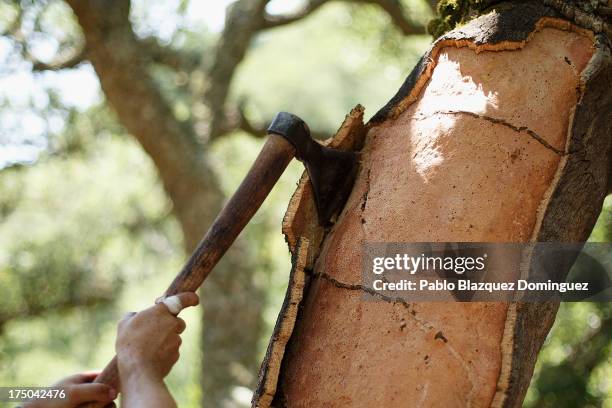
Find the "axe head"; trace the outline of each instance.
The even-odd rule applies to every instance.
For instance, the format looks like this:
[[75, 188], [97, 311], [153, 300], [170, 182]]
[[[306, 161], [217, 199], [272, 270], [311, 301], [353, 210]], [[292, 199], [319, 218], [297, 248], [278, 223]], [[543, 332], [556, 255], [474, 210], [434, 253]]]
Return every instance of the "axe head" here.
[[326, 226], [332, 225], [344, 206], [352, 189], [357, 172], [358, 164], [357, 154], [350, 151], [343, 151], [326, 147], [313, 140], [308, 127], [304, 121], [297, 116], [287, 112], [279, 112], [275, 117], [269, 127], [267, 132], [281, 135], [294, 146], [296, 153], [295, 157], [303, 163], [309, 175], [314, 194], [319, 224]]

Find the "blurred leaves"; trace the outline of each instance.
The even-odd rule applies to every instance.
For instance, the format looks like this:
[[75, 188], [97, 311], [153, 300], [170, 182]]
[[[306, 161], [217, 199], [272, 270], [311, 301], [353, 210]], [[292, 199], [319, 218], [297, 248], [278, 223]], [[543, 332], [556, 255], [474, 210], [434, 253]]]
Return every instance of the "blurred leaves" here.
[[[77, 350], [79, 341], [95, 345], [97, 338], [96, 332], [106, 323], [117, 320], [112, 307], [126, 285], [152, 278], [160, 268], [175, 269], [176, 258], [182, 255], [180, 230], [173, 219], [168, 217], [171, 207], [157, 179], [153, 165], [131, 138], [123, 134], [105, 108], [96, 105], [87, 114], [71, 115], [68, 130], [58, 139], [55, 153], [44, 156], [33, 166], [5, 170], [0, 173], [0, 208], [3, 216], [0, 223], [0, 325], [3, 335], [0, 339], [0, 364], [18, 364], [11, 375], [23, 379], [20, 374], [29, 370], [17, 362], [36, 350], [44, 350], [48, 353], [58, 352], [58, 343], [67, 350]], [[17, 347], [16, 330], [20, 332], [27, 323], [48, 333], [41, 337], [32, 332], [31, 342], [37, 337], [36, 345]], [[94, 357], [92, 348], [83, 363]], [[0, 382], [6, 383], [7, 379], [0, 376]]]
[[[351, 108], [360, 103], [366, 106], [366, 116], [370, 116], [385, 103], [399, 87], [431, 40], [426, 36], [403, 37], [396, 31], [392, 38], [397, 47], [401, 47], [402, 52], [392, 55], [381, 48], [379, 40], [380, 29], [389, 24], [388, 19], [377, 7], [366, 7], [356, 16], [353, 7], [333, 2], [320, 9], [313, 17], [263, 34], [258, 37], [251, 52], [240, 66], [232, 91], [232, 100], [246, 100], [247, 116], [255, 122], [265, 122], [280, 110], [296, 112], [306, 120], [311, 128], [323, 130], [330, 135], [335, 131]], [[364, 29], [358, 32], [354, 25]]]

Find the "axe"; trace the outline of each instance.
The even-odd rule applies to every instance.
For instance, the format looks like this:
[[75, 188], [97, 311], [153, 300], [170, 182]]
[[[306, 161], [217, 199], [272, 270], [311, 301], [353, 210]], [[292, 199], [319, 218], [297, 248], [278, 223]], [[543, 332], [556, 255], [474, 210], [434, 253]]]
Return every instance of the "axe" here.
[[[341, 211], [352, 189], [357, 169], [357, 153], [337, 150], [323, 146], [311, 138], [309, 129], [305, 122], [295, 115], [285, 112], [281, 112], [276, 115], [268, 129], [268, 137], [261, 151], [244, 179], [234, 194], [226, 204], [180, 272], [166, 291], [164, 296], [170, 296], [181, 292], [196, 291], [259, 208], [294, 156], [305, 165], [313, 189], [319, 224], [325, 227], [331, 227], [333, 218]], [[115, 356], [95, 380], [119, 390], [119, 375]]]

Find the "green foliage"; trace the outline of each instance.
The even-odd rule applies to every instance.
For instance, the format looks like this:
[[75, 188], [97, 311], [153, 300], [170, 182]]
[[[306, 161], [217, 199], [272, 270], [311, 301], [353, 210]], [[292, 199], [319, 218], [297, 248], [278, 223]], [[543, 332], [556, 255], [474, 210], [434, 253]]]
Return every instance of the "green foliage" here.
[[[346, 9], [350, 16], [350, 24], [343, 26], [343, 30], [348, 31], [348, 38], [354, 38], [360, 46], [365, 44], [367, 49], [375, 49], [375, 53], [383, 56], [381, 62], [387, 61], [394, 62], [403, 66], [409, 58], [419, 57], [425, 47], [432, 41], [429, 35], [413, 36], [407, 42], [405, 35], [396, 28], [391, 20], [390, 16], [375, 5], [352, 4]], [[403, 1], [405, 7], [410, 13], [411, 20], [422, 22], [423, 25], [433, 17], [431, 10], [427, 3], [418, 1]], [[374, 64], [373, 68], [379, 64]]]
[[366, 116], [371, 116], [384, 105], [401, 84], [431, 40], [428, 36], [402, 37], [395, 32], [393, 36], [386, 36], [386, 44], [382, 49], [380, 40], [390, 23], [378, 8], [369, 8], [356, 13], [344, 4], [330, 3], [308, 19], [261, 35], [251, 52], [240, 66], [233, 88], [233, 97], [246, 99], [249, 116], [261, 122], [270, 118], [280, 109], [299, 113], [313, 129], [324, 130], [330, 134], [335, 131], [347, 113], [359, 102], [366, 107]]
[[610, 346], [612, 339], [612, 309], [609, 304], [563, 303], [552, 331], [539, 357], [534, 378], [525, 405], [527, 407], [567, 407], [608, 406], [612, 403], [610, 386], [607, 382], [611, 371], [610, 362]]
[[[0, 384], [39, 384], [50, 381], [59, 372], [56, 365], [58, 357], [66, 358], [58, 367], [71, 367], [73, 371], [84, 365], [88, 367], [99, 352], [93, 347], [79, 355], [79, 343], [95, 345], [100, 338], [100, 330], [120, 318], [115, 303], [124, 288], [140, 280], [150, 278], [161, 268], [176, 264], [177, 256], [181, 255], [179, 230], [174, 220], [168, 218], [169, 203], [162, 191], [150, 161], [132, 139], [123, 134], [110, 134], [108, 130], [117, 129], [110, 116], [97, 107], [88, 115], [77, 115], [66, 133], [80, 134], [82, 148], [78, 150], [61, 150], [41, 159], [35, 166], [14, 168], [0, 173], [1, 201], [4, 214], [0, 227], [0, 322], [3, 334], [0, 338], [0, 361], [13, 369], [0, 372]], [[40, 375], [33, 375], [28, 362], [34, 354], [43, 362], [37, 365]], [[107, 357], [112, 353], [112, 342], [106, 342]]]
[[612, 242], [612, 197], [608, 196], [603, 205], [602, 212], [592, 233], [589, 239], [590, 242]]

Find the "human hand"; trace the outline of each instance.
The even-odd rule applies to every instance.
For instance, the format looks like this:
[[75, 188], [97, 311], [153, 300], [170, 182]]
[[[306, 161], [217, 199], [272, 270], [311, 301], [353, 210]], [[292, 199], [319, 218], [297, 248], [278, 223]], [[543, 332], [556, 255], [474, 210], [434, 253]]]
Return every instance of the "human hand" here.
[[50, 386], [53, 388], [61, 388], [65, 390], [66, 395], [66, 399], [39, 399], [30, 401], [24, 404], [22, 408], [74, 408], [84, 403], [93, 402], [99, 403], [103, 406], [108, 407], [113, 407], [116, 405], [112, 402], [117, 396], [117, 391], [104, 384], [92, 382], [100, 372], [94, 371], [90, 371], [77, 374], [65, 378]]
[[[116, 343], [117, 358], [120, 377], [123, 382], [133, 376], [145, 376], [150, 380], [161, 381], [168, 373], [179, 357], [179, 348], [182, 342], [179, 334], [183, 332], [186, 326], [184, 321], [171, 313], [164, 303], [159, 303], [136, 314], [132, 313], [120, 321]], [[198, 296], [192, 292], [187, 292], [176, 295], [183, 307], [194, 306], [200, 302]]]

